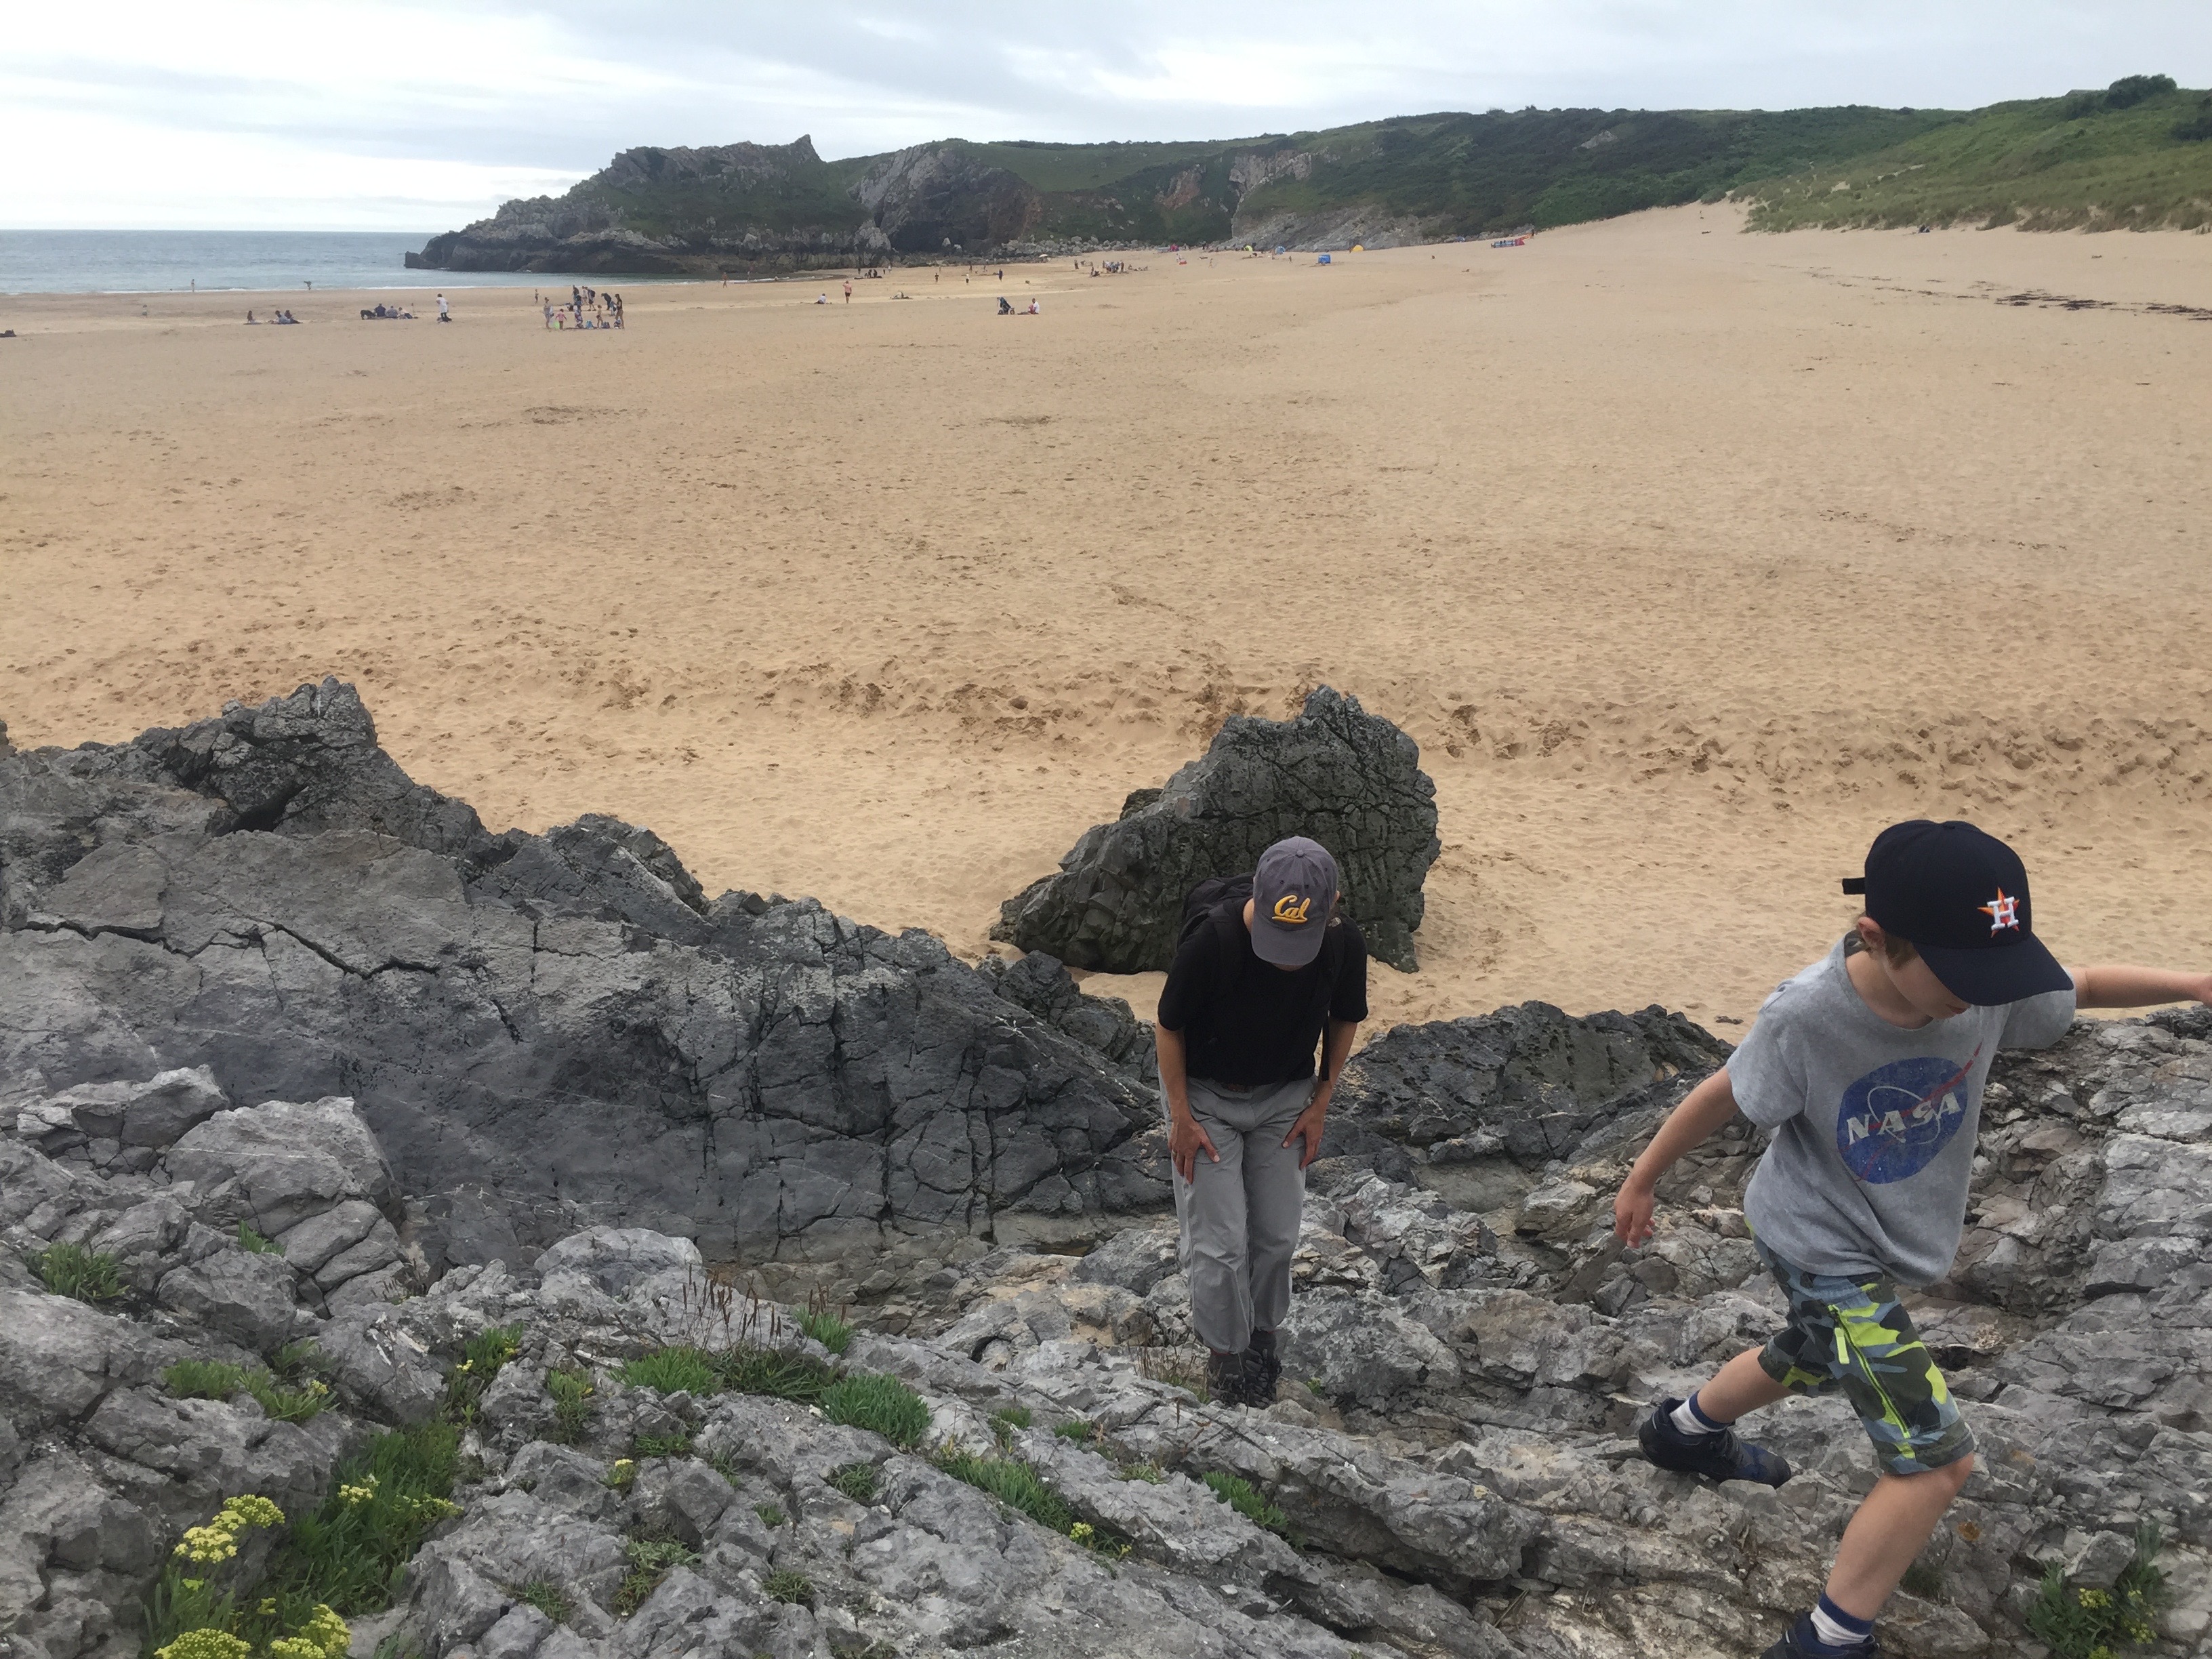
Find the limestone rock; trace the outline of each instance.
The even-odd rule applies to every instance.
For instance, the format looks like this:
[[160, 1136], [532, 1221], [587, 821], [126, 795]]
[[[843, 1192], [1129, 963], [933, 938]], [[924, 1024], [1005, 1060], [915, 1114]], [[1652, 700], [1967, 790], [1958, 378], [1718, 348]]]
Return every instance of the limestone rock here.
[[1164, 788], [1132, 793], [1118, 821], [1088, 830], [1061, 862], [1061, 869], [1006, 902], [994, 935], [1079, 968], [1119, 973], [1165, 970], [1174, 956], [1185, 893], [1202, 878], [1251, 872], [1264, 848], [1288, 836], [1307, 835], [1331, 850], [1341, 871], [1343, 911], [1360, 925], [1370, 953], [1381, 962], [1413, 972], [1426, 872], [1440, 854], [1433, 782], [1419, 769], [1417, 745], [1395, 726], [1324, 685], [1310, 695], [1299, 716], [1283, 723], [1241, 714], [1226, 720], [1205, 756], [1178, 770]]

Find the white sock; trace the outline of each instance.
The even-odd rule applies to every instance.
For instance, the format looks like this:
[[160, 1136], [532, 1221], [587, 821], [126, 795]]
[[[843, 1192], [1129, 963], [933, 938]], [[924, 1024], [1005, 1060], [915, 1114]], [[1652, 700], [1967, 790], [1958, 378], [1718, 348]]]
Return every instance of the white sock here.
[[1855, 1648], [1867, 1641], [1871, 1631], [1871, 1621], [1854, 1621], [1849, 1626], [1831, 1613], [1827, 1599], [1825, 1594], [1808, 1615], [1815, 1634], [1823, 1644], [1846, 1649]]
[[1729, 1425], [1714, 1422], [1698, 1411], [1695, 1403], [1696, 1398], [1694, 1395], [1679, 1405], [1670, 1415], [1673, 1425], [1684, 1435], [1701, 1436], [1712, 1434]]

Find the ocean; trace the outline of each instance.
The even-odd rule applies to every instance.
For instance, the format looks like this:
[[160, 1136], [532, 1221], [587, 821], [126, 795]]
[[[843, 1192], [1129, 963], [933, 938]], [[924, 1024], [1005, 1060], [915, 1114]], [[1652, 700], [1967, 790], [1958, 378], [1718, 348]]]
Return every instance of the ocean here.
[[[403, 255], [420, 249], [432, 233], [0, 229], [0, 293], [159, 293], [186, 290], [305, 292], [308, 283], [323, 289], [455, 289], [483, 286], [543, 286], [562, 279], [560, 273], [449, 273], [406, 270]], [[625, 289], [647, 279], [624, 277]]]

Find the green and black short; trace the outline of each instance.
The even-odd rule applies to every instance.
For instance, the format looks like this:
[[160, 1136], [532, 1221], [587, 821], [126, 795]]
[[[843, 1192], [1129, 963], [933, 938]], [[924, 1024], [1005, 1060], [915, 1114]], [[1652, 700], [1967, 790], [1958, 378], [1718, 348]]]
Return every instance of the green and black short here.
[[1760, 1351], [1759, 1364], [1767, 1375], [1792, 1392], [1826, 1393], [1839, 1389], [1856, 1410], [1886, 1470], [1902, 1475], [1927, 1472], [1957, 1462], [1975, 1450], [1975, 1437], [1960, 1416], [1945, 1379], [1917, 1334], [1891, 1279], [1882, 1274], [1865, 1279], [1813, 1273], [1788, 1263], [1754, 1239], [1759, 1255], [1788, 1297], [1790, 1322]]

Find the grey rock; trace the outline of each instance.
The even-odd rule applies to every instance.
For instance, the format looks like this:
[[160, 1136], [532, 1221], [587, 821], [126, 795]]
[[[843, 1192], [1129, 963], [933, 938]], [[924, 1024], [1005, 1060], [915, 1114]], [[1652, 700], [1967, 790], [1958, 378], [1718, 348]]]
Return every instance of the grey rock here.
[[[116, 1082], [82, 1085], [37, 1103], [41, 1112], [65, 1112], [76, 1127], [90, 1139], [111, 1138], [124, 1146], [167, 1148], [189, 1129], [230, 1104], [206, 1066], [162, 1071], [144, 1082]], [[146, 856], [137, 849], [131, 849], [135, 857]]]
[[675, 1238], [643, 1228], [599, 1226], [585, 1230], [555, 1243], [540, 1255], [536, 1265], [541, 1277], [573, 1276], [611, 1296], [619, 1296], [637, 1284], [663, 1273], [696, 1274], [704, 1280], [704, 1262], [697, 1246], [688, 1239]]
[[1154, 1037], [1151, 1023], [1138, 1019], [1124, 998], [1085, 994], [1057, 957], [1033, 950], [1012, 963], [994, 955], [978, 965], [1003, 999], [1023, 1008], [1097, 1054], [1138, 1084], [1157, 1088], [1158, 1079]]
[[1088, 830], [1061, 862], [1060, 871], [1006, 901], [993, 935], [1082, 969], [1121, 973], [1165, 970], [1173, 960], [1185, 893], [1202, 878], [1250, 872], [1266, 847], [1287, 836], [1307, 835], [1330, 849], [1341, 869], [1343, 911], [1360, 927], [1372, 956], [1408, 972], [1417, 967], [1413, 934], [1422, 921], [1425, 874], [1440, 853], [1433, 783], [1419, 768], [1417, 745], [1395, 726], [1324, 685], [1310, 695], [1299, 716], [1282, 722], [1237, 714], [1224, 721], [1205, 756], [1179, 769], [1163, 788], [1132, 793], [1118, 821]]
[[146, 1379], [155, 1367], [151, 1344], [131, 1323], [68, 1298], [15, 1287], [0, 1287], [0, 1407], [19, 1431], [33, 1431], [52, 1424], [78, 1420], [112, 1389]]
[[1339, 1292], [1296, 1297], [1279, 1336], [1285, 1378], [1289, 1382], [1318, 1382], [1328, 1396], [1381, 1409], [1423, 1392], [1450, 1390], [1459, 1381], [1459, 1367], [1452, 1352], [1428, 1329], [1388, 1302]]
[[161, 1305], [196, 1319], [210, 1329], [258, 1352], [270, 1353], [301, 1334], [303, 1314], [295, 1303], [295, 1275], [280, 1256], [232, 1249], [217, 1252], [193, 1266], [177, 1267], [160, 1279], [155, 1297]]
[[361, 1198], [344, 1201], [302, 1220], [276, 1238], [287, 1263], [298, 1273], [313, 1275], [337, 1255], [364, 1239], [383, 1218], [375, 1206]]
[[183, 1135], [164, 1159], [173, 1180], [192, 1182], [201, 1195], [195, 1206], [204, 1216], [230, 1192], [240, 1217], [268, 1237], [276, 1237], [310, 1217], [353, 1200], [387, 1205], [393, 1200], [392, 1179], [374, 1138], [346, 1097], [331, 1097], [308, 1103], [275, 1102], [219, 1112]]
[[392, 1268], [400, 1261], [402, 1251], [398, 1232], [380, 1215], [366, 1236], [330, 1259], [314, 1275], [316, 1285], [328, 1293], [358, 1278]]
[[445, 1393], [442, 1370], [398, 1310], [377, 1304], [346, 1310], [317, 1328], [315, 1334], [334, 1382], [387, 1419], [408, 1425], [426, 1421], [435, 1413]]

